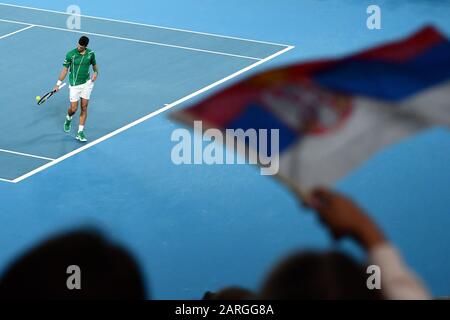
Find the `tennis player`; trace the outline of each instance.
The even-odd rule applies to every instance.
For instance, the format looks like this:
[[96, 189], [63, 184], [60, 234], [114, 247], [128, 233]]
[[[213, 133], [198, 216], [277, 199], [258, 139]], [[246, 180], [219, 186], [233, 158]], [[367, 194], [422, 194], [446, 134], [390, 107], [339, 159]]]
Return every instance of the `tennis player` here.
[[[69, 80], [70, 98], [70, 104], [64, 125], [64, 130], [66, 133], [70, 132], [72, 119], [78, 108], [79, 101], [81, 100], [81, 109], [78, 132], [75, 138], [81, 142], [86, 142], [87, 140], [84, 131], [87, 115], [87, 110], [91, 94], [98, 75], [98, 68], [94, 52], [87, 48], [90, 39], [83, 35], [79, 40], [77, 48], [72, 50], [67, 53], [66, 58], [63, 64], [63, 68], [56, 84], [54, 90], [58, 91], [69, 70], [70, 70]], [[90, 66], [92, 65], [94, 73], [90, 78]]]

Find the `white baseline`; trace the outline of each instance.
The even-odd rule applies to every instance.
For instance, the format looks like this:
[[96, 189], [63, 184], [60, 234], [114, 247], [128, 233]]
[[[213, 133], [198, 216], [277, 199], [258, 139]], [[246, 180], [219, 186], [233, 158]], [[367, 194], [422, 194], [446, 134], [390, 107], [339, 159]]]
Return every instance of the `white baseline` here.
[[239, 55], [222, 52], [201, 49], [189, 47], [168, 44], [156, 42], [134, 39], [130, 38], [120, 37], [109, 35], [77, 30], [71, 30], [63, 28], [53, 27], [44, 25], [36, 24], [31, 24], [24, 22], [4, 19], [0, 19], [1, 23], [2, 22], [17, 24], [26, 25], [48, 29], [69, 32], [95, 36], [114, 39], [147, 44], [156, 45], [166, 47], [175, 48], [193, 51], [213, 54], [247, 59], [256, 60], [262, 60], [261, 58], [253, 57], [249, 56]]
[[6, 153], [23, 156], [28, 157], [35, 158], [43, 160], [52, 161], [56, 159], [41, 156], [25, 153], [9, 150], [4, 149], [0, 149], [0, 152]]
[[24, 31], [30, 29], [34, 27], [34, 25], [28, 25], [27, 27], [20, 29], [5, 35], [1, 36], [0, 35], [0, 40], [8, 37], [13, 35]]

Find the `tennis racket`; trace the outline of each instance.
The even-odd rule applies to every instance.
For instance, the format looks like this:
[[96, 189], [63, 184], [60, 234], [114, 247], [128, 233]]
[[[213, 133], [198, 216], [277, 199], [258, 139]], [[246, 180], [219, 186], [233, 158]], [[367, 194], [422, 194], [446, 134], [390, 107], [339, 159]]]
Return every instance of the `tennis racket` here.
[[[47, 93], [38, 100], [37, 104], [40, 105], [41, 105], [45, 102], [51, 97], [52, 97], [55, 92], [56, 94], [56, 90], [54, 90]], [[64, 83], [59, 86], [59, 89], [62, 89], [65, 85], [66, 87], [66, 83]]]

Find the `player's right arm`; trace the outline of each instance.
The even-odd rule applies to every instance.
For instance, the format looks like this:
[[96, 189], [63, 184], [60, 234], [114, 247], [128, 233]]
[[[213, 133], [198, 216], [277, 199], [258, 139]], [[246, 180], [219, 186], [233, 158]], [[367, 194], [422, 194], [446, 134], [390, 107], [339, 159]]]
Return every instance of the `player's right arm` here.
[[59, 92], [59, 86], [60, 86], [67, 75], [71, 62], [71, 58], [69, 52], [66, 56], [66, 58], [63, 63], [63, 68], [60, 73], [58, 80], [53, 90], [57, 92], [58, 90]]
[[68, 72], [68, 68], [64, 66], [60, 73], [58, 80], [54, 88], [54, 89], [56, 92], [59, 91], [59, 87], [62, 83], [62, 82], [65, 78]]

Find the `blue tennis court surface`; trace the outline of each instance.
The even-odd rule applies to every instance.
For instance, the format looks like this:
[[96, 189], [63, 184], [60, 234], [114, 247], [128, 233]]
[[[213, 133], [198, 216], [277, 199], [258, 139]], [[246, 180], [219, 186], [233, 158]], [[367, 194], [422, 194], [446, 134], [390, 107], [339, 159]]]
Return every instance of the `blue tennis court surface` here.
[[[267, 271], [284, 255], [298, 248], [330, 248], [330, 237], [310, 212], [303, 209], [295, 198], [283, 185], [258, 173], [253, 166], [174, 165], [170, 156], [174, 143], [170, 140], [173, 130], [184, 127], [168, 119], [170, 111], [187, 106], [214, 90], [219, 90], [247, 75], [278, 65], [349, 54], [409, 35], [426, 25], [432, 24], [445, 34], [450, 35], [449, 4], [445, 1], [377, 1], [383, 9], [383, 29], [375, 31], [366, 28], [366, 8], [373, 1], [257, 0], [202, 1], [198, 0], [122, 1], [62, 0], [15, 0], [15, 4], [61, 11], [73, 4], [79, 5], [83, 15], [98, 16], [265, 41], [269, 43], [85, 17], [81, 21], [81, 32], [88, 33], [100, 70], [90, 104], [86, 130], [88, 145], [81, 145], [74, 139], [78, 116], [74, 121], [73, 133], [65, 134], [62, 127], [68, 104], [67, 87], [39, 108], [34, 99], [54, 86], [67, 50], [73, 49], [82, 33], [66, 30], [66, 14], [0, 5], [0, 179], [21, 183], [0, 182], [0, 273], [20, 254], [51, 235], [81, 226], [94, 226], [130, 250], [141, 266], [151, 298], [159, 299], [198, 299], [207, 291], [238, 284], [256, 290]], [[450, 286], [448, 184], [450, 180], [450, 135], [447, 129], [434, 128], [380, 153], [335, 186], [367, 209], [399, 249], [410, 267], [419, 274], [435, 296], [448, 295]], [[339, 247], [352, 253], [361, 253], [351, 244], [345, 242]]]
[[[19, 73], [28, 75], [21, 82], [9, 81], [3, 84], [0, 99], [11, 103], [2, 105], [0, 112], [1, 118], [9, 118], [2, 128], [10, 135], [0, 138], [0, 179], [7, 182], [19, 182], [55, 164], [124, 130], [180, 103], [289, 50], [291, 46], [193, 32], [91, 17], [81, 17], [81, 28], [77, 30], [67, 29], [68, 14], [0, 4], [0, 50], [7, 59], [1, 59], [0, 66], [4, 79], [13, 79]], [[90, 105], [86, 130], [90, 143], [84, 147], [74, 139], [75, 132], [63, 134], [62, 126], [68, 105], [68, 89], [63, 90], [42, 106], [37, 106], [34, 96], [43, 94], [52, 88], [67, 51], [73, 49], [82, 33], [92, 38], [90, 46], [98, 58], [98, 64], [101, 69], [101, 81], [96, 83]]]

